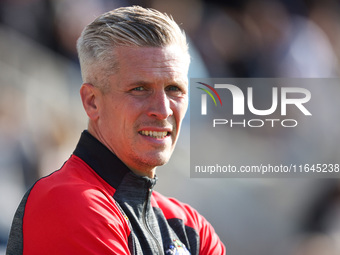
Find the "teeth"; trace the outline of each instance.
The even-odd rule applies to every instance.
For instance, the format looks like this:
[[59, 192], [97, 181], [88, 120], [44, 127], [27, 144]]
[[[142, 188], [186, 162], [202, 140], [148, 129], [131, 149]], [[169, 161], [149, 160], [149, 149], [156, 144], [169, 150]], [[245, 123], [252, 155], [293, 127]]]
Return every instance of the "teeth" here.
[[150, 131], [146, 131], [142, 130], [140, 133], [143, 135], [148, 136], [155, 138], [161, 139], [162, 138], [166, 137], [168, 133], [169, 132], [163, 131], [165, 132]]

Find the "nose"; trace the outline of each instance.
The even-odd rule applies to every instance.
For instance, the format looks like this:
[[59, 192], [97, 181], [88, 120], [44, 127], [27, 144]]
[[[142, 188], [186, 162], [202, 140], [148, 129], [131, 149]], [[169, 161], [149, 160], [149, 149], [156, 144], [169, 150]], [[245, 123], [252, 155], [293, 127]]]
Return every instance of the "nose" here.
[[149, 98], [150, 102], [149, 101], [148, 115], [155, 118], [160, 119], [166, 119], [173, 114], [173, 112], [171, 108], [171, 103], [165, 91], [155, 93], [152, 97]]

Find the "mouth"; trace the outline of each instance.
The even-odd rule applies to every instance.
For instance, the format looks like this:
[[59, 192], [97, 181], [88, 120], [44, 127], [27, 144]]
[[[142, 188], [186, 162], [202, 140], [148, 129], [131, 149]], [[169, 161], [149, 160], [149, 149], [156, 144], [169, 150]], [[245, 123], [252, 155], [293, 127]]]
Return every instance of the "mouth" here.
[[167, 131], [152, 131], [146, 130], [142, 130], [138, 132], [140, 134], [144, 136], [147, 136], [158, 139], [162, 139], [166, 137], [170, 136], [171, 133]]

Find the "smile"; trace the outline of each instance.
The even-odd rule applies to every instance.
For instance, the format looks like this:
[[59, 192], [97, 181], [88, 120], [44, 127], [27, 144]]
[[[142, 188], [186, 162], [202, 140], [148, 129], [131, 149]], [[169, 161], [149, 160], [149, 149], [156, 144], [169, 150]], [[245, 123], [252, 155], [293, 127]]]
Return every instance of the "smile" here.
[[155, 138], [160, 139], [167, 137], [170, 133], [171, 132], [163, 131], [160, 132], [156, 131], [149, 131], [143, 130], [138, 133], [142, 134], [140, 135], [147, 136]]

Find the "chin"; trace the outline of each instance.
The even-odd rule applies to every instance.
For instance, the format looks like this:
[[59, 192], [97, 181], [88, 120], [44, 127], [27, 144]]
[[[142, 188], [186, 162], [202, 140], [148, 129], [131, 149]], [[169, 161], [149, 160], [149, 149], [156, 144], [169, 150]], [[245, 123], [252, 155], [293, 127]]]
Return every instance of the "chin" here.
[[165, 164], [169, 161], [169, 158], [163, 158], [165, 159], [161, 158], [163, 159], [158, 158], [160, 159], [152, 160], [149, 162], [150, 167], [151, 166], [158, 167], [156, 166], [161, 166]]
[[165, 164], [169, 161], [171, 155], [154, 155], [153, 157], [149, 157], [142, 159], [141, 158], [141, 163], [146, 166], [148, 166], [152, 168], [159, 166], [161, 166]]

